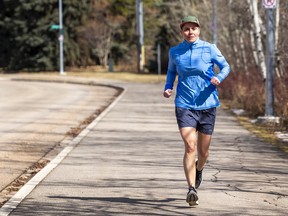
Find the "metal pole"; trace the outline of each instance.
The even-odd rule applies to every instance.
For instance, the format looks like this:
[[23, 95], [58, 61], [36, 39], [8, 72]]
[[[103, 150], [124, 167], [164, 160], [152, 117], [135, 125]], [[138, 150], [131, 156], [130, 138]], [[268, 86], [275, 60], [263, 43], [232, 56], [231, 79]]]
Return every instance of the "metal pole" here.
[[63, 33], [63, 29], [62, 12], [62, 0], [59, 0], [59, 36], [58, 41], [59, 39], [59, 44], [60, 60], [59, 65], [60, 63], [60, 75], [64, 75], [65, 74], [64, 72], [64, 68], [63, 57], [64, 59], [63, 50], [63, 42], [64, 38]]
[[157, 48], [157, 55], [158, 69], [158, 80], [160, 80], [161, 70], [161, 47], [160, 43], [158, 43]]
[[216, 44], [217, 44], [217, 20], [216, 11], [217, 7], [216, 0], [213, 0], [213, 11], [212, 20], [213, 18], [212, 23], [213, 39], [213, 43]]
[[265, 83], [266, 91], [265, 115], [266, 116], [273, 116], [274, 114], [273, 106], [274, 106], [273, 82], [274, 66], [274, 25], [274, 18], [273, 9], [267, 9], [266, 13], [267, 17], [267, 39], [266, 43], [267, 49], [267, 56], [266, 60], [267, 66], [267, 74]]
[[138, 45], [138, 72], [143, 72], [144, 68], [144, 40], [143, 15], [143, 7], [142, 0], [136, 0], [136, 7], [137, 23], [137, 27]]

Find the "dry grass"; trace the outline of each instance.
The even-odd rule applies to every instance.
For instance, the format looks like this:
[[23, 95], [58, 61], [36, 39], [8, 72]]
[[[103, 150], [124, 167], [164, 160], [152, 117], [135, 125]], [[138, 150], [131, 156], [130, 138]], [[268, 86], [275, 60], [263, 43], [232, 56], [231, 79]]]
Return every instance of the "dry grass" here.
[[69, 76], [77, 76], [87, 78], [95, 78], [106, 79], [124, 81], [128, 82], [145, 83], [160, 83], [158, 82], [164, 83], [167, 75], [161, 74], [160, 75], [156, 74], [141, 73], [133, 72], [109, 72], [101, 70], [94, 71], [96, 70], [94, 69], [89, 70], [87, 69], [81, 72], [71, 68], [71, 72], [69, 72], [65, 73]]
[[[104, 79], [128, 82], [141, 83], [163, 83], [163, 86], [164, 85], [166, 78], [166, 74], [159, 74], [161, 75], [156, 74], [142, 73], [122, 71], [108, 72], [107, 70], [100, 67], [90, 67], [88, 68], [66, 68], [65, 71], [65, 75], [68, 77], [78, 77], [87, 78]], [[53, 72], [46, 72], [30, 73], [26, 72], [22, 73], [17, 73], [17, 76], [22, 77], [20, 76], [25, 77], [37, 79], [44, 79], [46, 80], [53, 79], [60, 74], [57, 70]], [[12, 74], [13, 77], [16, 74]], [[43, 75], [49, 75], [44, 77]], [[48, 77], [51, 76], [50, 78]]]
[[[264, 125], [256, 124], [251, 122], [252, 119], [247, 116], [235, 116], [237, 120], [241, 125], [254, 134], [258, 137], [264, 140], [265, 142], [270, 143], [275, 146], [282, 150], [284, 152], [288, 153], [288, 143], [278, 139], [275, 134], [276, 131], [283, 131], [284, 129], [279, 125], [272, 125], [274, 126], [268, 125]], [[228, 100], [222, 100], [221, 103], [221, 107], [227, 111], [230, 111], [234, 106], [233, 107], [233, 102]], [[231, 114], [233, 114], [232, 112], [231, 110]]]
[[242, 116], [238, 116], [237, 119], [242, 126], [243, 126], [251, 132], [255, 134], [256, 136], [261, 138], [266, 142], [270, 143], [275, 146], [279, 148], [283, 151], [287, 153], [288, 153], [288, 143], [283, 142], [276, 137], [275, 134], [275, 130], [278, 128], [273, 128], [265, 126], [266, 125], [252, 124], [250, 119], [247, 117]]

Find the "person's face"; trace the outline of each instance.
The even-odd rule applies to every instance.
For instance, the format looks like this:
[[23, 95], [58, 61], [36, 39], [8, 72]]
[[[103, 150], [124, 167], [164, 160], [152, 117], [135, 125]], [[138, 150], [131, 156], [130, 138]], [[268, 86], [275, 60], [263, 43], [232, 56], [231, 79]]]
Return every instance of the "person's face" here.
[[196, 41], [198, 38], [200, 34], [200, 28], [197, 24], [193, 23], [187, 23], [182, 27], [181, 32], [183, 36], [186, 41], [191, 43]]

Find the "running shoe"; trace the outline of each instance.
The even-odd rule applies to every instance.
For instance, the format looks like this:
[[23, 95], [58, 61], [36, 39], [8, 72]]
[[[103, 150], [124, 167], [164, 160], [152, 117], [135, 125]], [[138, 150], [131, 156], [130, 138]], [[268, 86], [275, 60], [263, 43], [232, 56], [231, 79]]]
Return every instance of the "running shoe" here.
[[190, 187], [188, 193], [187, 192], [186, 202], [189, 203], [190, 206], [198, 205], [199, 204], [198, 199], [198, 197], [196, 189], [194, 187]]
[[197, 170], [198, 159], [196, 162], [196, 174], [195, 187], [196, 189], [199, 188], [200, 184], [201, 186], [202, 180], [202, 175], [203, 169], [200, 171]]

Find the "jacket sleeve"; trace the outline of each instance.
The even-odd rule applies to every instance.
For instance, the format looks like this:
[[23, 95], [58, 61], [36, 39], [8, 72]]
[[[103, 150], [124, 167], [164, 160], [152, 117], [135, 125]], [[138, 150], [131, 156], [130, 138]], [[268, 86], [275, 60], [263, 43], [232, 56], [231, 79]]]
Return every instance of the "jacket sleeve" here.
[[212, 62], [214, 63], [220, 68], [220, 72], [216, 76], [221, 83], [226, 77], [227, 77], [230, 72], [230, 67], [228, 63], [225, 58], [217, 47], [213, 44], [211, 47], [211, 54]]
[[174, 59], [173, 58], [171, 48], [169, 51], [169, 55], [168, 68], [166, 78], [166, 82], [165, 86], [164, 91], [168, 89], [173, 89], [173, 87], [176, 76], [177, 71], [176, 70], [176, 66], [174, 62]]

